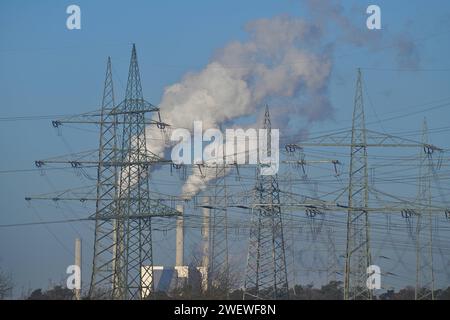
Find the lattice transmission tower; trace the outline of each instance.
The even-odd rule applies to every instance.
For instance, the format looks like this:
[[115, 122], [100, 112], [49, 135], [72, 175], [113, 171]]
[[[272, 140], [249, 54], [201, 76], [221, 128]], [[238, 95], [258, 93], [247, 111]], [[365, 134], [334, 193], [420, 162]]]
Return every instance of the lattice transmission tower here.
[[[433, 258], [433, 215], [430, 209], [432, 205], [431, 182], [433, 174], [433, 161], [432, 159], [433, 149], [424, 148], [420, 150], [419, 160], [420, 158], [419, 170], [418, 193], [417, 201], [421, 208], [417, 215], [416, 236], [416, 277], [415, 300], [434, 300], [434, 281]], [[422, 140], [423, 144], [428, 144], [428, 128], [426, 120], [424, 118], [422, 129]]]
[[[369, 214], [380, 213], [390, 214], [419, 211], [424, 207], [418, 203], [405, 200], [399, 202], [397, 197], [392, 197], [368, 184], [368, 148], [420, 148], [429, 154], [443, 149], [425, 142], [420, 142], [366, 129], [365, 122], [363, 95], [363, 86], [361, 72], [358, 68], [352, 125], [351, 129], [309, 138], [297, 144], [286, 145], [300, 148], [311, 147], [319, 147], [350, 148], [350, 157], [349, 180], [347, 188], [347, 205], [320, 205], [322, 210], [347, 212], [347, 232], [344, 275], [344, 299], [371, 299], [373, 295], [372, 290], [368, 289], [366, 283], [368, 275], [367, 268], [371, 263]], [[379, 207], [369, 207], [369, 194], [386, 197], [385, 203]], [[292, 200], [298, 204], [293, 203], [293, 207], [305, 207], [304, 199]], [[445, 208], [433, 206], [429, 211], [436, 212], [444, 212]]]
[[347, 234], [345, 266], [344, 291], [344, 299], [372, 299], [372, 291], [367, 288], [366, 283], [367, 278], [366, 271], [368, 266], [371, 265], [371, 259], [369, 239], [368, 200], [369, 193], [368, 180], [367, 145], [361, 72], [359, 68], [358, 71], [352, 125], [351, 150], [348, 193]]
[[[116, 236], [117, 223], [115, 217], [117, 209], [116, 204], [118, 173], [118, 167], [115, 165], [106, 165], [118, 161], [117, 135], [118, 119], [118, 115], [112, 113], [115, 106], [112, 72], [111, 59], [108, 57], [100, 119], [100, 139], [98, 156], [96, 204], [95, 225], [93, 270], [91, 275], [90, 292], [90, 296], [103, 293], [95, 292], [96, 288], [101, 288], [103, 282], [108, 281], [113, 284], [114, 278], [114, 269], [113, 260], [116, 250]], [[111, 217], [111, 219], [100, 219], [107, 216]]]
[[[254, 204], [252, 210], [252, 219], [249, 240], [248, 258], [245, 281], [244, 295], [243, 299], [287, 299], [289, 295], [288, 286], [282, 216], [280, 198], [280, 192], [277, 175], [261, 175], [262, 164], [258, 165], [256, 188], [254, 200]], [[264, 127], [267, 131], [267, 152], [269, 157], [271, 150], [271, 121], [268, 107], [266, 107], [264, 121]]]
[[[39, 168], [49, 164], [69, 164], [74, 168], [82, 170], [93, 167], [97, 167], [97, 180], [94, 188], [95, 192], [86, 191], [86, 187], [61, 191], [55, 193], [26, 198], [26, 200], [41, 199], [57, 201], [65, 200], [96, 201], [96, 212], [89, 218], [95, 221], [95, 235], [93, 265], [89, 295], [92, 298], [127, 299], [145, 299], [153, 292], [153, 263], [151, 218], [155, 217], [176, 216], [180, 213], [170, 206], [165, 204], [163, 199], [153, 199], [149, 190], [150, 168], [157, 163], [170, 163], [147, 150], [146, 135], [146, 126], [154, 125], [163, 130], [167, 125], [160, 120], [159, 108], [146, 101], [143, 97], [140, 75], [135, 45], [133, 44], [124, 101], [115, 105], [111, 61], [108, 57], [101, 110], [86, 113], [53, 121], [51, 122], [56, 129], [65, 124], [92, 124], [100, 126], [100, 136], [99, 149], [34, 162]], [[146, 119], [146, 113], [158, 116], [158, 120]]]
[[340, 268], [339, 267], [339, 260], [337, 255], [336, 244], [336, 239], [335, 232], [332, 226], [328, 226], [327, 231], [327, 283], [333, 282], [337, 282]]
[[[135, 46], [133, 46], [125, 97], [125, 99], [118, 108], [125, 112], [122, 133], [122, 142], [120, 158], [121, 163], [117, 198], [115, 255], [113, 261], [114, 268], [113, 297], [123, 299], [140, 297], [153, 291], [153, 279], [143, 286], [141, 278], [153, 277], [153, 262], [151, 232], [151, 221], [150, 214], [152, 209], [149, 205], [149, 164], [152, 160], [146, 146], [145, 131], [145, 105], [143, 97]], [[143, 268], [146, 264], [149, 268]]]
[[228, 245], [227, 196], [226, 171], [225, 158], [223, 164], [218, 164], [215, 169], [216, 180], [213, 190], [213, 194], [211, 198], [213, 210], [212, 209], [211, 260], [208, 278], [210, 282], [208, 288], [216, 293], [228, 295], [230, 289], [229, 276]]
[[[118, 164], [116, 191], [114, 199], [115, 214], [110, 217], [96, 211], [96, 220], [114, 219], [115, 228], [113, 232], [113, 254], [111, 262], [112, 286], [112, 298], [119, 299], [141, 299], [146, 297], [154, 291], [153, 282], [153, 262], [151, 218], [155, 216], [162, 216], [175, 214], [174, 210], [169, 210], [156, 201], [151, 199], [149, 190], [150, 166], [161, 159], [147, 149], [146, 136], [146, 126], [145, 113], [160, 112], [158, 108], [144, 100], [135, 44], [133, 45], [130, 62], [126, 91], [124, 100], [110, 112], [110, 115], [121, 114], [123, 121], [121, 128], [121, 145], [117, 154]], [[98, 253], [94, 257], [94, 266], [99, 258]], [[99, 230], [96, 229], [96, 239], [102, 238], [97, 235]], [[98, 269], [93, 269], [95, 274]], [[94, 274], [93, 279], [98, 275]]]

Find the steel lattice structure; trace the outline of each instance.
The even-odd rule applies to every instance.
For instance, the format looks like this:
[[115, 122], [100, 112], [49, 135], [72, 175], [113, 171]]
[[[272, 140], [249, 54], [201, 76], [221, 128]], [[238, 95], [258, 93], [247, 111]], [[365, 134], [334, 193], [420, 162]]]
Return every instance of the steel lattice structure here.
[[[149, 189], [150, 167], [157, 163], [171, 163], [160, 158], [146, 148], [146, 125], [157, 125], [161, 130], [168, 126], [160, 120], [159, 108], [144, 100], [142, 89], [135, 45], [133, 43], [125, 99], [115, 106], [111, 66], [111, 59], [108, 58], [101, 110], [52, 121], [53, 126], [58, 128], [65, 123], [92, 124], [100, 125], [100, 138], [99, 149], [35, 162], [38, 167], [51, 163], [55, 164], [69, 164], [74, 168], [97, 168], [96, 196], [81, 196], [72, 189], [56, 193], [61, 196], [48, 195], [36, 197], [32, 199], [61, 200], [94, 200], [96, 204], [96, 211], [90, 218], [95, 221], [95, 236], [93, 265], [89, 296], [93, 298], [124, 299], [144, 299], [153, 291], [153, 264], [151, 222], [151, 217], [174, 216], [180, 214], [175, 209], [164, 204], [164, 200], [151, 198]], [[145, 120], [145, 113], [158, 114], [158, 120]], [[60, 195], [71, 195], [66, 198]]]
[[336, 252], [336, 245], [335, 232], [331, 226], [330, 225], [327, 229], [327, 238], [328, 242], [327, 247], [327, 253], [328, 257], [327, 262], [327, 279], [328, 283], [334, 281], [334, 282], [338, 281], [339, 263], [338, 258]]
[[[151, 233], [151, 210], [149, 192], [149, 164], [152, 160], [146, 145], [145, 125], [144, 112], [145, 108], [135, 46], [133, 45], [125, 98], [119, 107], [124, 113], [124, 124], [122, 133], [121, 162], [117, 204], [117, 220], [114, 267], [113, 297], [120, 299], [132, 299], [141, 298], [153, 291], [153, 259]], [[151, 278], [145, 285], [141, 279]], [[151, 268], [143, 268], [147, 265]]]
[[353, 117], [351, 147], [351, 154], [349, 176], [348, 201], [349, 210], [347, 216], [347, 242], [345, 263], [344, 294], [344, 299], [372, 299], [372, 292], [366, 287], [366, 271], [371, 262], [369, 238], [369, 224], [367, 211], [368, 203], [368, 179], [367, 146], [361, 75], [361, 71], [358, 69], [358, 74]]
[[[245, 280], [244, 299], [287, 299], [289, 296], [286, 263], [282, 216], [280, 201], [280, 191], [278, 183], [277, 175], [261, 175], [258, 170], [254, 202], [258, 204], [252, 208], [252, 219], [249, 239], [248, 260]], [[264, 122], [264, 127], [267, 131], [267, 149], [269, 155], [271, 148], [271, 124], [268, 106], [266, 108]]]
[[[441, 149], [425, 141], [420, 142], [366, 129], [364, 113], [362, 75], [358, 68], [356, 91], [352, 124], [353, 129], [311, 138], [304, 142], [287, 145], [301, 148], [306, 147], [350, 147], [350, 155], [349, 183], [347, 188], [348, 196], [348, 205], [338, 205], [331, 211], [347, 211], [347, 234], [344, 276], [344, 299], [372, 299], [372, 292], [366, 287], [367, 273], [367, 266], [371, 264], [371, 260], [368, 213], [389, 213], [410, 211], [445, 212], [446, 208], [439, 208], [428, 203], [421, 202], [398, 204], [388, 204], [377, 208], [368, 206], [369, 192], [377, 194], [381, 192], [369, 186], [368, 181], [368, 148], [420, 148], [421, 153], [430, 158], [434, 152], [441, 152]], [[283, 206], [305, 207], [304, 201], [299, 201], [298, 205], [283, 202]], [[419, 241], [417, 244], [430, 250], [431, 246], [429, 239], [425, 245]], [[328, 204], [324, 207], [319, 205], [320, 209], [327, 210]], [[430, 263], [429, 257], [424, 260], [424, 264]], [[428, 183], [424, 190], [430, 190]], [[429, 230], [429, 223], [425, 229]]]
[[226, 168], [225, 163], [222, 165], [216, 165], [216, 179], [213, 191], [212, 202], [213, 209], [212, 212], [212, 218], [211, 261], [208, 279], [210, 283], [208, 287], [211, 290], [223, 292], [227, 296], [230, 290], [229, 285], [228, 245], [227, 203]]
[[[426, 122], [423, 129], [423, 140], [419, 142], [365, 129], [362, 75], [358, 69], [352, 129], [310, 138], [297, 144], [285, 145], [288, 155], [308, 147], [322, 147], [345, 148], [350, 151], [349, 179], [336, 199], [328, 202], [318, 196], [310, 197], [280, 190], [279, 183], [283, 187], [282, 176], [265, 176], [257, 173], [255, 189], [240, 194], [227, 187], [226, 177], [232, 167], [239, 171], [237, 164], [210, 165], [205, 163], [197, 167], [214, 168], [216, 178], [209, 194], [209, 201], [201, 207], [209, 210], [202, 226], [208, 230], [205, 240], [208, 244], [203, 255], [209, 269], [207, 273], [208, 289], [222, 296], [229, 293], [228, 228], [239, 228], [227, 215], [227, 208], [252, 210], [244, 294], [244, 299], [288, 299], [288, 285], [282, 212], [302, 210], [306, 213], [344, 212], [347, 218], [345, 246], [344, 299], [372, 299], [372, 291], [366, 288], [367, 268], [371, 263], [370, 231], [369, 216], [376, 214], [401, 214], [405, 217], [414, 217], [417, 223], [414, 237], [417, 263], [416, 288], [416, 299], [434, 299], [433, 242], [433, 213], [448, 212], [448, 208], [443, 208], [433, 203], [431, 193], [431, 177], [433, 173], [433, 152], [442, 150], [428, 143]], [[36, 161], [38, 167], [49, 163], [68, 164], [81, 170], [91, 167], [97, 169], [95, 192], [71, 190], [26, 199], [77, 200], [91, 200], [96, 202], [96, 211], [90, 218], [95, 221], [95, 235], [93, 268], [89, 294], [91, 298], [130, 299], [145, 299], [153, 290], [152, 217], [178, 215], [177, 211], [163, 204], [165, 200], [186, 201], [182, 198], [149, 192], [149, 168], [156, 163], [171, 163], [147, 151], [145, 126], [156, 125], [161, 129], [168, 125], [161, 121], [145, 119], [145, 113], [158, 114], [160, 109], [144, 101], [135, 46], [133, 44], [125, 98], [120, 104], [115, 104], [111, 62], [108, 58], [101, 110], [54, 121], [53, 126], [58, 127], [65, 123], [87, 123], [100, 125], [99, 149], [66, 156]], [[368, 182], [368, 149], [377, 147], [400, 148], [420, 148], [420, 167], [417, 200], [410, 201], [399, 199], [384, 202], [378, 206], [369, 205], [377, 196], [386, 195]], [[336, 238], [331, 223], [328, 227], [328, 258], [327, 278], [331, 281], [337, 280], [339, 261], [336, 251]], [[312, 160], [291, 158], [281, 162], [297, 168], [316, 163], [332, 163], [336, 167], [338, 160]], [[264, 126], [268, 131], [269, 151], [271, 125], [269, 111], [266, 107]], [[339, 203], [340, 196], [347, 198]]]
[[[432, 151], [426, 149], [420, 151], [419, 159], [420, 159], [419, 169], [418, 196], [417, 202], [424, 207], [418, 212], [416, 231], [416, 277], [415, 300], [434, 300], [434, 281], [433, 258], [433, 218], [432, 213], [429, 209], [432, 204], [431, 184], [432, 172]], [[422, 130], [422, 143], [428, 144], [428, 129], [426, 120], [424, 120]]]
[[115, 105], [111, 61], [110, 56], [108, 58], [102, 105], [100, 128], [99, 160], [97, 174], [97, 187], [96, 202], [94, 252], [93, 271], [91, 276], [90, 295], [93, 297], [95, 288], [101, 287], [103, 282], [107, 281], [111, 283], [113, 282], [114, 269], [113, 260], [116, 250], [116, 230], [117, 226], [116, 219], [101, 219], [101, 217], [114, 216], [117, 208], [115, 199], [117, 191], [118, 171], [116, 166], [105, 165], [105, 163], [117, 161], [117, 122], [118, 116], [111, 113]]

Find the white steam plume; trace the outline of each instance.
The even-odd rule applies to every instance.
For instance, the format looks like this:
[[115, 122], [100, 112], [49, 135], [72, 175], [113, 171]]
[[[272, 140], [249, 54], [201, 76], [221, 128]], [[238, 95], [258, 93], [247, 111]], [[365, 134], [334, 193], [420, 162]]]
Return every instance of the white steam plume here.
[[[163, 121], [171, 124], [173, 128], [192, 128], [194, 121], [203, 120], [203, 129], [216, 128], [225, 123], [246, 116], [259, 113], [259, 109], [269, 100], [282, 99], [284, 104], [282, 112], [278, 112], [275, 104], [271, 109], [274, 123], [273, 127], [277, 129], [277, 123], [287, 123], [297, 130], [302, 129], [289, 121], [296, 117], [304, 119], [308, 122], [318, 121], [331, 117], [333, 110], [327, 96], [327, 89], [332, 67], [331, 53], [328, 46], [322, 45], [320, 28], [315, 25], [290, 16], [278, 16], [270, 19], [261, 19], [247, 23], [246, 30], [249, 35], [249, 40], [244, 42], [232, 42], [217, 52], [214, 58], [203, 70], [185, 75], [181, 81], [166, 88], [160, 104]], [[206, 170], [202, 179], [194, 169], [193, 175], [188, 178], [183, 188], [183, 194], [192, 196], [203, 189], [208, 181], [215, 178], [215, 170]], [[157, 128], [149, 127], [147, 134], [149, 138], [148, 147], [153, 153], [162, 154], [166, 147]], [[261, 127], [259, 122], [255, 127]]]

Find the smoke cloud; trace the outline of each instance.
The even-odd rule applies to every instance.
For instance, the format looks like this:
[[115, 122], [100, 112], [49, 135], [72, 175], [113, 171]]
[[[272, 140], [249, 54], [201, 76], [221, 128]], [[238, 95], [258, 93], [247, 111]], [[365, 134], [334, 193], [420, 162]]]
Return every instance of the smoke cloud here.
[[394, 40], [394, 47], [396, 55], [396, 60], [400, 68], [407, 68], [412, 70], [416, 70], [420, 67], [421, 58], [417, 46], [411, 39], [408, 35], [402, 34], [397, 36]]
[[[194, 121], [203, 121], [203, 129], [219, 128], [223, 125], [232, 126], [237, 120], [252, 117], [259, 121], [251, 127], [257, 128], [261, 126], [262, 108], [269, 102], [273, 128], [282, 128], [282, 133], [305, 135], [309, 126], [313, 123], [333, 118], [334, 109], [329, 99], [328, 89], [333, 67], [333, 52], [337, 41], [357, 47], [367, 46], [372, 49], [381, 46], [381, 35], [355, 25], [345, 14], [342, 6], [333, 1], [325, 0], [303, 0], [311, 15], [311, 21], [287, 15], [283, 15], [251, 21], [245, 27], [248, 37], [246, 41], [234, 41], [217, 51], [209, 63], [201, 71], [188, 73], [177, 83], [166, 87], [160, 103], [163, 120], [176, 128], [186, 128], [191, 130]], [[201, 176], [197, 167], [183, 186], [183, 193], [187, 198], [204, 189], [208, 181], [215, 178], [215, 170], [204, 169]], [[417, 65], [419, 60], [418, 53], [403, 36], [394, 48], [399, 54], [396, 60], [405, 65]], [[158, 128], [149, 127], [147, 133], [149, 150], [156, 154], [162, 155], [167, 147]], [[332, 41], [327, 40], [324, 34], [331, 28], [340, 30], [337, 38]]]
[[[283, 112], [278, 112], [275, 104], [270, 113], [278, 115], [273, 119], [274, 125], [288, 121], [295, 114], [300, 115], [312, 122], [326, 119], [333, 114], [333, 109], [327, 95], [327, 89], [332, 67], [331, 53], [328, 47], [321, 45], [320, 39], [322, 35], [318, 26], [293, 17], [283, 15], [268, 19], [260, 19], [248, 23], [245, 29], [250, 38], [245, 42], [232, 42], [217, 52], [211, 62], [202, 71], [186, 74], [180, 82], [167, 87], [164, 92], [160, 105], [164, 121], [176, 128], [186, 128], [191, 129], [194, 121], [203, 120], [203, 128], [218, 128], [223, 124], [247, 116], [258, 115], [265, 102], [277, 98], [285, 102], [301, 97], [300, 104], [285, 104]], [[207, 181], [216, 177], [206, 168], [202, 178], [194, 168], [194, 175], [188, 178], [183, 188], [183, 193], [192, 195], [203, 189]], [[154, 153], [161, 154], [166, 147], [161, 139], [150, 139], [148, 148]], [[159, 137], [158, 129], [148, 128], [148, 137]], [[260, 123], [253, 126], [260, 127]]]
[[[416, 44], [410, 36], [406, 33], [391, 34], [388, 32], [374, 32], [363, 27], [366, 16], [361, 14], [367, 9], [361, 5], [355, 5], [352, 10], [353, 14], [351, 20], [346, 14], [342, 4], [333, 0], [305, 0], [303, 1], [314, 19], [319, 22], [324, 28], [332, 26], [338, 31], [339, 37], [336, 41], [342, 44], [350, 44], [357, 47], [367, 47], [376, 52], [388, 48], [393, 50], [395, 57], [395, 61], [398, 67], [411, 69], [413, 71], [419, 68], [421, 60], [420, 54]], [[356, 17], [360, 17], [360, 21], [355, 22]]]

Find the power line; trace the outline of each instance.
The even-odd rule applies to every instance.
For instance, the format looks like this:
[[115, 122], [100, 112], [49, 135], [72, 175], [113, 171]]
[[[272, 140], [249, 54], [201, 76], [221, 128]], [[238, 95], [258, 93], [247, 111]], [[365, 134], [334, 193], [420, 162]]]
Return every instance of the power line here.
[[78, 218], [80, 219], [76, 219], [56, 220], [49, 221], [29, 222], [22, 223], [6, 224], [2, 224], [1, 223], [0, 228], [19, 227], [28, 226], [43, 225], [58, 224], [65, 223], [69, 223], [85, 221], [92, 221], [92, 219], [86, 218]]

